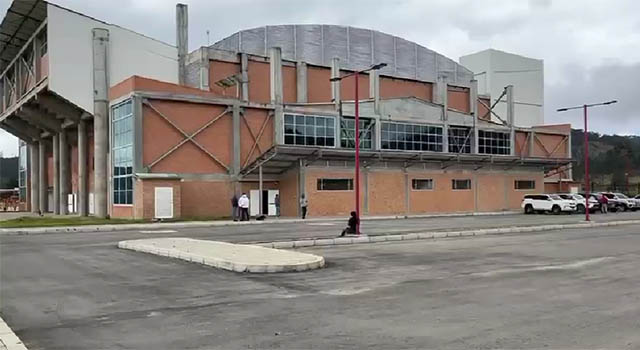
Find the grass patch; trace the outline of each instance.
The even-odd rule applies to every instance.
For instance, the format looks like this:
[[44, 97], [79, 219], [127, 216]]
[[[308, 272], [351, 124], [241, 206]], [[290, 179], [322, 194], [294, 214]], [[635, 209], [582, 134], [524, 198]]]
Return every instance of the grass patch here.
[[0, 221], [0, 228], [20, 228], [43, 227], [77, 226], [89, 225], [127, 224], [140, 223], [147, 222], [144, 220], [122, 219], [103, 219], [91, 217], [30, 217], [27, 216], [3, 221]]

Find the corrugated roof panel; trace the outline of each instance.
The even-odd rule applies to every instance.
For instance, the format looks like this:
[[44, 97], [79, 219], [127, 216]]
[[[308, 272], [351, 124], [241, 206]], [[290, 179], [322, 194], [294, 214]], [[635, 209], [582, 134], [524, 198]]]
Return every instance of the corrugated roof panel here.
[[0, 71], [4, 71], [8, 65], [15, 57], [35, 31], [45, 19], [47, 14], [46, 2], [42, 0], [17, 0], [12, 2], [0, 26]]

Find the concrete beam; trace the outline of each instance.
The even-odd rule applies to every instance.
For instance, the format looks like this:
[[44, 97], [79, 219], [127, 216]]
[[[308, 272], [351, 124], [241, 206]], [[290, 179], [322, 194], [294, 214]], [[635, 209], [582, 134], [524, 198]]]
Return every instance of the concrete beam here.
[[[341, 83], [338, 79], [338, 81], [331, 81], [332, 95], [332, 100], [336, 106], [336, 110], [339, 110], [341, 103]], [[331, 63], [331, 77], [332, 79], [340, 77], [340, 61], [338, 57], [333, 57]]]
[[188, 52], [188, 6], [185, 4], [176, 4], [176, 39], [177, 41], [176, 45], [178, 49], [179, 78], [179, 85], [186, 85], [186, 60]]
[[23, 120], [16, 118], [6, 118], [4, 123], [9, 126], [16, 131], [17, 131], [23, 136], [28, 138], [20, 138], [24, 141], [30, 143], [40, 138], [40, 131], [32, 127], [28, 123]]
[[374, 100], [374, 110], [376, 114], [380, 115], [380, 78], [378, 70], [374, 70], [369, 72], [369, 97]]
[[55, 116], [55, 115], [34, 107], [30, 106], [23, 106], [17, 111], [17, 115], [31, 124], [39, 128], [52, 133], [59, 133], [62, 129], [61, 122]]
[[93, 29], [93, 70], [94, 104], [94, 206], [95, 216], [101, 218], [107, 217], [108, 211], [108, 148], [109, 144], [108, 139], [108, 90], [109, 86], [108, 73], [108, 59], [109, 31], [105, 29], [99, 29]]
[[282, 57], [281, 48], [277, 47], [273, 47], [269, 49], [270, 63], [270, 85], [271, 103], [276, 104], [283, 104], [283, 89], [282, 66]]
[[307, 71], [308, 71], [306, 62], [296, 62], [296, 70], [297, 78], [296, 82], [297, 86], [297, 103], [308, 103], [308, 90]]
[[30, 140], [30, 136], [24, 134], [20, 131], [15, 129], [9, 125], [6, 122], [0, 123], [0, 128], [4, 129], [5, 130], [14, 136], [24, 141], [26, 140]]
[[248, 65], [248, 55], [245, 53], [241, 53], [241, 60], [240, 58], [241, 64], [241, 99], [246, 102], [250, 101], [249, 100], [249, 88]]

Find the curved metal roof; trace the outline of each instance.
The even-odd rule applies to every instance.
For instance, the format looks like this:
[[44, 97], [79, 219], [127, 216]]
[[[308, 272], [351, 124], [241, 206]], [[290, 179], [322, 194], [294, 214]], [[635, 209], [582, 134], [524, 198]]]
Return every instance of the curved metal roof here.
[[305, 24], [303, 25], [280, 25], [259, 27], [238, 32], [210, 46], [212, 48], [264, 56], [268, 56], [268, 49], [272, 47], [281, 47], [283, 59], [293, 61], [303, 61], [313, 65], [330, 66], [332, 57], [339, 57], [343, 68], [350, 70], [365, 69], [376, 63], [384, 62], [389, 65], [380, 71], [383, 75], [434, 82], [440, 75], [448, 82], [467, 87], [473, 78], [473, 72], [444, 56], [414, 42], [374, 30], [335, 25]]
[[47, 15], [47, 9], [46, 2], [42, 0], [17, 0], [13, 1], [0, 25], [0, 72], [4, 71], [27, 41], [45, 19]]

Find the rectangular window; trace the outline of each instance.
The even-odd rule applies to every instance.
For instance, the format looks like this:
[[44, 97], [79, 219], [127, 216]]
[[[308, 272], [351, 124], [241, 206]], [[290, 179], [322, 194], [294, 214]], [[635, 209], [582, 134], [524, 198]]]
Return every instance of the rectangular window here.
[[383, 122], [381, 125], [381, 147], [385, 150], [431, 151], [434, 152], [442, 152], [443, 148], [443, 134], [442, 127], [416, 124], [389, 122]]
[[514, 185], [515, 189], [518, 190], [534, 190], [535, 188], [535, 181], [533, 180], [515, 180]]
[[285, 144], [290, 145], [314, 146], [327, 147], [335, 147], [335, 117], [301, 115], [285, 114], [284, 133]]
[[478, 147], [479, 153], [484, 154], [509, 155], [511, 150], [510, 139], [510, 133], [506, 132], [479, 130], [478, 141]]
[[[343, 117], [341, 121], [341, 148], [355, 148], [355, 118], [345, 118]], [[372, 133], [374, 125], [374, 119], [359, 118], [360, 144], [360, 149], [372, 149]]]
[[471, 188], [471, 180], [469, 179], [453, 179], [452, 182], [452, 189], [455, 190], [470, 190]]
[[131, 99], [112, 107], [112, 140], [113, 188], [113, 204], [133, 204], [133, 124], [133, 120], [134, 122]]
[[471, 153], [471, 149], [472, 129], [465, 127], [457, 127], [450, 126], [448, 132], [448, 136], [449, 148], [448, 152], [453, 153]]
[[317, 191], [349, 191], [353, 190], [353, 179], [317, 179]]
[[413, 190], [433, 190], [433, 179], [413, 179], [412, 182], [412, 186]]

